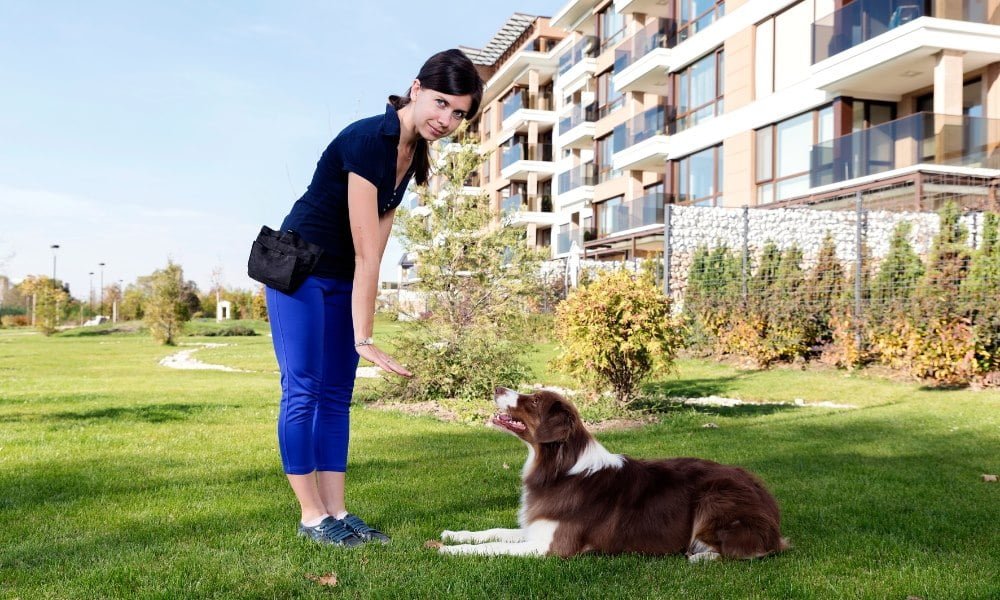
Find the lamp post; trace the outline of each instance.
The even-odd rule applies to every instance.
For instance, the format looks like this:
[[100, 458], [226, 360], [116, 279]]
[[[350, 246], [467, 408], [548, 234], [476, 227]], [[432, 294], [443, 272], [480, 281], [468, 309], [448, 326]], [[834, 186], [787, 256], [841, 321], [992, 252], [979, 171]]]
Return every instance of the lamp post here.
[[53, 285], [55, 286], [56, 277], [57, 255], [57, 251], [61, 246], [58, 244], [54, 244], [50, 246], [53, 252]]
[[[57, 259], [57, 251], [60, 247], [60, 244], [53, 244], [49, 247], [52, 249], [53, 257], [53, 289], [59, 289], [56, 281], [57, 271], [56, 273]], [[59, 321], [58, 314], [59, 310], [58, 299], [55, 299], [55, 309], [54, 322], [57, 326]]]
[[123, 284], [123, 280], [119, 278], [118, 282], [119, 286], [114, 301], [112, 315], [112, 320], [114, 324], [118, 322], [119, 307], [123, 299], [124, 289]]
[[100, 298], [100, 314], [103, 315], [104, 313], [103, 297], [104, 293], [104, 283], [103, 285], [104, 277], [104, 268], [107, 263], [101, 262], [99, 263], [100, 271], [100, 292], [99, 290]]

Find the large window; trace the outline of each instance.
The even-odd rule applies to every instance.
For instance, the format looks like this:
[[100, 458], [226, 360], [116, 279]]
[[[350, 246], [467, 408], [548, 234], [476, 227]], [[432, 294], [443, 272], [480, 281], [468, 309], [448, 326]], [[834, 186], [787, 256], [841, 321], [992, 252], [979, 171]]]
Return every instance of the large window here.
[[724, 70], [724, 51], [720, 48], [687, 67], [675, 76], [675, 104], [677, 110], [674, 131], [680, 131], [721, 114], [723, 110]]
[[723, 177], [723, 150], [721, 145], [704, 150], [680, 159], [674, 162], [675, 175], [674, 194], [675, 202], [703, 206], [718, 206], [722, 204]]
[[680, 43], [725, 15], [725, 0], [679, 0], [677, 10], [678, 14], [677, 25], [678, 23], [677, 39]]
[[831, 105], [823, 108], [796, 116], [775, 124], [756, 130], [756, 157], [757, 203], [762, 204], [783, 200], [805, 194], [810, 186], [809, 179], [810, 159], [813, 145], [833, 139], [834, 135], [833, 110]]
[[598, 170], [597, 175], [597, 183], [601, 183], [620, 176], [620, 171], [613, 169], [613, 163], [612, 158], [614, 153], [619, 150], [620, 142], [616, 144], [616, 138], [623, 137], [617, 131], [597, 140], [596, 139], [597, 159]]
[[615, 44], [624, 38], [625, 30], [625, 21], [623, 16], [616, 11], [614, 3], [610, 3], [607, 7], [598, 13], [600, 32], [600, 51], [602, 52]]
[[597, 76], [598, 94], [598, 118], [602, 118], [609, 114], [614, 110], [623, 106], [625, 99], [625, 95], [614, 88], [613, 79], [613, 72], [609, 70]]
[[775, 91], [781, 90], [801, 81], [808, 77], [811, 63], [810, 53], [806, 49], [811, 47], [812, 41], [811, 37], [813, 17], [813, 8], [811, 0], [800, 2], [788, 9], [758, 24], [755, 31], [755, 52], [754, 57], [755, 97], [760, 98], [766, 96]]

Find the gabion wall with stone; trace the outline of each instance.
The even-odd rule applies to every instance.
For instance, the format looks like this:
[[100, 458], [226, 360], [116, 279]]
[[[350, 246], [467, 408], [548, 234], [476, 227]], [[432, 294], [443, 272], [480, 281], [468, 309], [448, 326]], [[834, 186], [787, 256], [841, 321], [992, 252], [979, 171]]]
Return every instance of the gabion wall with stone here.
[[[672, 298], [679, 301], [683, 296], [694, 254], [699, 248], [725, 246], [737, 253], [747, 252], [748, 270], [752, 271], [761, 249], [773, 241], [781, 251], [796, 245], [804, 254], [804, 269], [814, 264], [826, 234], [832, 235], [838, 257], [850, 273], [857, 258], [858, 218], [862, 221], [862, 238], [871, 261], [877, 263], [888, 254], [890, 240], [897, 225], [904, 220], [912, 224], [908, 239], [915, 251], [923, 257], [928, 254], [939, 229], [940, 217], [934, 212], [862, 211], [836, 211], [805, 208], [770, 209], [670, 206], [670, 227], [665, 233], [665, 247], [670, 259], [669, 285]], [[975, 247], [982, 238], [982, 215], [978, 212], [967, 212], [961, 218], [961, 223], [968, 230], [970, 247]]]

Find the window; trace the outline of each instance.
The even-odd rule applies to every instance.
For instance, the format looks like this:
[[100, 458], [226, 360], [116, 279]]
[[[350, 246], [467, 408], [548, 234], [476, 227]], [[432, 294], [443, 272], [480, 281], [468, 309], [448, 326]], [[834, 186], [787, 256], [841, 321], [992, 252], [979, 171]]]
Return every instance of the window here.
[[833, 139], [834, 135], [832, 105], [802, 114], [756, 131], [756, 155], [755, 166], [757, 185], [757, 203], [762, 204], [783, 200], [805, 194], [810, 186], [809, 171], [813, 145]]
[[625, 95], [615, 90], [613, 83], [612, 71], [606, 71], [598, 76], [598, 118], [602, 118], [608, 115], [614, 110], [623, 106], [625, 99]]
[[598, 232], [598, 237], [603, 237], [627, 229], [628, 225], [627, 209], [624, 204], [624, 196], [620, 195], [609, 199], [596, 205], [597, 212]]
[[718, 145], [701, 151], [678, 160], [674, 161], [675, 185], [674, 194], [675, 202], [703, 206], [718, 206], [722, 204], [723, 177], [723, 155], [722, 146]]
[[491, 108], [486, 108], [482, 114], [482, 119], [483, 140], [487, 142], [490, 138], [492, 131]]
[[802, 1], [788, 9], [758, 24], [755, 31], [754, 77], [755, 97], [760, 98], [788, 87], [803, 80], [808, 77], [812, 58], [809, 52], [804, 50], [812, 47], [812, 31], [813, 13], [811, 1]]
[[725, 15], [725, 0], [678, 0], [677, 41], [681, 42], [700, 31], [720, 18]]
[[723, 111], [724, 65], [723, 52], [721, 48], [689, 66], [675, 76], [676, 100], [676, 114], [673, 132], [681, 131], [713, 117], [720, 115]]
[[614, 152], [614, 136], [611, 134], [597, 140], [596, 141], [598, 170], [597, 177], [597, 183], [602, 183], [611, 179], [617, 176], [612, 167], [612, 156]]
[[613, 46], [614, 44], [623, 39], [625, 32], [625, 22], [624, 17], [615, 10], [614, 3], [611, 3], [604, 9], [598, 13], [600, 32], [600, 51], [602, 52]]

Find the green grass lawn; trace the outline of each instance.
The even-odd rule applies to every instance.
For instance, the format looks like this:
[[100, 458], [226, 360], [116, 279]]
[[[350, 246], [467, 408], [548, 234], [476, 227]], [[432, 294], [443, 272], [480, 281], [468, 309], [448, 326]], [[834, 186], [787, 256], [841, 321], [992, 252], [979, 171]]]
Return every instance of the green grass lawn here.
[[[176, 371], [158, 366], [160, 358], [177, 351], [135, 334], [41, 336], [0, 329], [0, 598], [801, 598], [1000, 598], [1000, 484], [983, 483], [980, 474], [1000, 472], [1000, 392], [938, 391], [857, 374], [786, 369], [748, 372], [701, 360], [682, 360], [676, 374], [652, 385], [650, 407], [662, 412], [661, 422], [641, 429], [604, 432], [599, 437], [611, 451], [649, 457], [693, 455], [749, 467], [767, 481], [783, 508], [783, 530], [796, 546], [785, 555], [757, 561], [689, 565], [683, 557], [589, 556], [570, 559], [443, 557], [423, 546], [445, 529], [515, 526], [524, 446], [510, 436], [476, 425], [450, 423], [357, 407], [353, 414], [349, 506], [394, 536], [391, 545], [345, 551], [315, 545], [294, 536], [298, 509], [281, 471], [276, 447], [277, 377], [269, 337], [184, 337], [181, 343], [227, 343], [197, 352], [196, 358], [252, 372]], [[851, 410], [773, 406], [694, 409], [656, 398], [713, 394], [752, 400], [829, 401], [858, 406]], [[540, 383], [572, 386], [570, 379], [546, 373], [543, 362], [554, 350], [543, 344], [537, 363]], [[321, 586], [308, 578], [333, 573], [337, 587]]]

